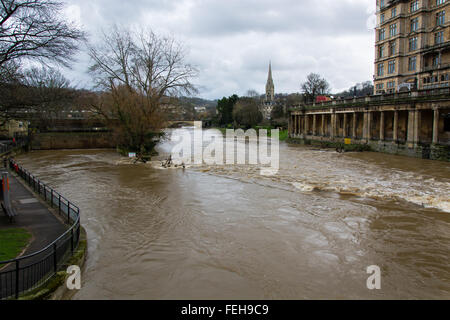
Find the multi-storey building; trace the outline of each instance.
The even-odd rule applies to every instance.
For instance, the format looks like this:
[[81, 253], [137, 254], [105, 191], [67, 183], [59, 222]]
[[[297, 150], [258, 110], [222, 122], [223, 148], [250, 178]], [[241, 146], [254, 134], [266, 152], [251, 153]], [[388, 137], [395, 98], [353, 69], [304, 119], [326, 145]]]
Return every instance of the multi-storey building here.
[[375, 85], [375, 94], [390, 93], [403, 90], [437, 88], [450, 86], [450, 0], [377, 0], [377, 18], [374, 87]]

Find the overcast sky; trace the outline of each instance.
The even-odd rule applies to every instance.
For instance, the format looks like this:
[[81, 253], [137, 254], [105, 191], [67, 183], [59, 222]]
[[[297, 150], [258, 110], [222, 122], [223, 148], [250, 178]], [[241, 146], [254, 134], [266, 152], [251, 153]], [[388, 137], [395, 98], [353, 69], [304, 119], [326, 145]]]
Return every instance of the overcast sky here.
[[[234, 94], [243, 95], [251, 88], [262, 94], [265, 90], [269, 60], [271, 60], [276, 93], [288, 93], [299, 92], [301, 83], [310, 72], [319, 73], [327, 79], [335, 92], [347, 89], [356, 83], [371, 80], [373, 75], [374, 45], [374, 22], [375, 0], [167, 0], [66, 0], [68, 6], [65, 12], [69, 19], [77, 22], [90, 36], [94, 42], [100, 31], [115, 23], [130, 26], [148, 26], [159, 34], [170, 34], [182, 41], [189, 51], [188, 62], [196, 66], [201, 72], [194, 82], [200, 89], [199, 97], [214, 99]], [[72, 70], [65, 72], [77, 87], [90, 87], [92, 83], [88, 74], [89, 59], [86, 54], [80, 54]]]

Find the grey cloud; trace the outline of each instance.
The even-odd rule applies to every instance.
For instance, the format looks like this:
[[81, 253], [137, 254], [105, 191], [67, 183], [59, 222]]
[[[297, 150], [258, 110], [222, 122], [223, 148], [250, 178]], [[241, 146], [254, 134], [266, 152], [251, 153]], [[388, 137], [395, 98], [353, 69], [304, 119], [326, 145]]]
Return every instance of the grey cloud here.
[[[149, 27], [160, 33], [170, 33], [181, 40], [189, 49], [189, 62], [197, 66], [201, 73], [195, 81], [200, 88], [201, 96], [208, 98], [218, 98], [236, 93], [243, 94], [250, 88], [262, 93], [264, 89], [269, 59], [272, 60], [276, 92], [298, 92], [301, 83], [309, 72], [318, 72], [327, 78], [335, 90], [346, 89], [355, 83], [371, 79], [373, 72], [373, 31], [367, 29], [366, 22], [369, 17], [368, 7], [374, 4], [376, 0], [281, 0], [277, 1], [261, 0], [183, 0], [176, 1], [144, 0], [120, 1], [116, 0], [71, 0], [68, 4], [79, 7], [81, 23], [91, 35], [91, 40], [95, 41], [99, 30], [113, 24]], [[90, 80], [87, 74], [88, 60], [85, 53], [80, 55], [80, 61], [73, 70], [66, 73], [76, 81], [89, 87]]]

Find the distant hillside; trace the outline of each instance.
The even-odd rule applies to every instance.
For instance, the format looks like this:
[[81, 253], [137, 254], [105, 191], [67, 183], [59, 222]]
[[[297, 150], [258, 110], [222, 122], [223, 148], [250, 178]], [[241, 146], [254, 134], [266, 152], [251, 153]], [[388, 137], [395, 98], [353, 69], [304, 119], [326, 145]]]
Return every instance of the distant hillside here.
[[215, 109], [217, 105], [217, 100], [206, 100], [201, 98], [193, 97], [182, 97], [178, 99], [180, 101], [182, 105], [190, 105], [196, 107], [205, 107], [208, 109]]

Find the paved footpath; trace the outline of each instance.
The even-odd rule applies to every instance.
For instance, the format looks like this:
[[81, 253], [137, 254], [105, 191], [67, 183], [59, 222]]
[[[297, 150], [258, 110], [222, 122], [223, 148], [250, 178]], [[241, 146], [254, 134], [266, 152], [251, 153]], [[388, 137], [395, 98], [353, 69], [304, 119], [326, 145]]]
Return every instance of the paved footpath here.
[[36, 196], [19, 182], [20, 177], [16, 177], [13, 173], [9, 172], [11, 204], [18, 214], [11, 223], [0, 208], [0, 228], [24, 228], [31, 232], [33, 238], [31, 243], [23, 255], [27, 255], [38, 251], [48, 245], [64, 233], [67, 228], [48, 208], [45, 204], [38, 200]]

